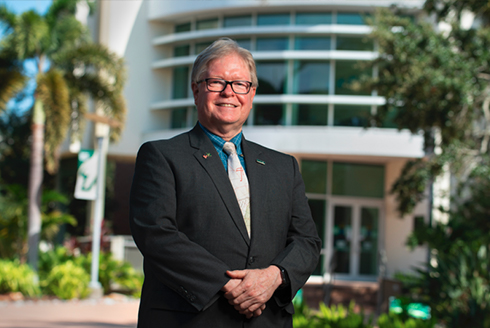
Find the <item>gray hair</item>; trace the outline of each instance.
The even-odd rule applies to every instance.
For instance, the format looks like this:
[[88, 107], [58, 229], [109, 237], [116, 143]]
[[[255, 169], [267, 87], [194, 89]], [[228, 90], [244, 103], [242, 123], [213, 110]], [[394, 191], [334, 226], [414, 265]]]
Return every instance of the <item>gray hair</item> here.
[[244, 61], [247, 66], [248, 66], [251, 78], [252, 86], [257, 87], [258, 85], [258, 81], [255, 62], [250, 51], [239, 46], [237, 42], [229, 38], [222, 38], [214, 42], [199, 54], [196, 59], [192, 68], [191, 79], [192, 82], [197, 82], [207, 70], [209, 65], [212, 61], [231, 54], [238, 54]]

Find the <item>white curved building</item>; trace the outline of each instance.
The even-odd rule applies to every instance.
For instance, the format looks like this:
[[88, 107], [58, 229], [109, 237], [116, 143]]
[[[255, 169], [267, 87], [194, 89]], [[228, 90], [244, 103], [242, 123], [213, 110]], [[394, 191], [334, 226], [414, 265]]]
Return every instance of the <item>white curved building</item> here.
[[[399, 218], [394, 197], [389, 191], [405, 162], [423, 156], [423, 138], [394, 128], [388, 121], [381, 128], [365, 128], [370, 123], [367, 117], [386, 101], [375, 92], [357, 93], [346, 86], [363, 74], [377, 74], [359, 68], [356, 63], [371, 60], [377, 56], [376, 46], [364, 37], [372, 30], [364, 21], [378, 7], [388, 7], [395, 2], [417, 13], [424, 1], [352, 1], [276, 1], [268, 0], [136, 1], [100, 1], [98, 15], [91, 23], [99, 41], [126, 59], [129, 77], [125, 92], [129, 111], [125, 130], [120, 142], [109, 147], [109, 159], [116, 162], [116, 182], [124, 180], [117, 189], [122, 204], [127, 197], [132, 167], [139, 145], [148, 140], [171, 137], [190, 129], [196, 122], [196, 113], [190, 87], [190, 70], [196, 55], [214, 40], [224, 36], [232, 38], [251, 51], [257, 63], [259, 86], [252, 111], [244, 130], [247, 139], [295, 156], [300, 163], [313, 215], [323, 241], [322, 260], [309, 283], [315, 284], [330, 278], [332, 272], [337, 283], [376, 281], [381, 273], [390, 277], [397, 271], [406, 271], [427, 259], [427, 250], [423, 248], [410, 252], [404, 243], [416, 220], [428, 219], [427, 204], [419, 204], [414, 215], [403, 219]], [[114, 219], [115, 233], [128, 234], [124, 204]], [[381, 254], [387, 258], [386, 271], [380, 270]]]

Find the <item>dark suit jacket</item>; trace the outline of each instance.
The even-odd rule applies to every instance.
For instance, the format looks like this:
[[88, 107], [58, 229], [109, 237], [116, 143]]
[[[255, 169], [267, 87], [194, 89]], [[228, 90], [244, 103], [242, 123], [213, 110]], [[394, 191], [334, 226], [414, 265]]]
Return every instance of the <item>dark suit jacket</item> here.
[[[321, 241], [318, 236], [305, 195], [304, 185], [296, 161], [293, 157], [266, 148], [243, 139], [242, 143], [250, 189], [251, 205], [251, 240], [248, 235], [233, 189], [223, 165], [212, 143], [197, 124], [193, 130], [168, 140], [149, 142], [142, 145], [138, 153], [130, 200], [130, 223], [134, 239], [144, 258], [145, 281], [142, 292], [138, 327], [291, 327], [291, 315], [294, 311], [291, 301], [298, 289], [303, 286], [318, 262]], [[290, 286], [277, 290], [261, 316], [247, 320], [230, 305], [219, 290], [229, 281], [225, 270], [265, 268], [272, 264], [283, 267], [289, 276]]]

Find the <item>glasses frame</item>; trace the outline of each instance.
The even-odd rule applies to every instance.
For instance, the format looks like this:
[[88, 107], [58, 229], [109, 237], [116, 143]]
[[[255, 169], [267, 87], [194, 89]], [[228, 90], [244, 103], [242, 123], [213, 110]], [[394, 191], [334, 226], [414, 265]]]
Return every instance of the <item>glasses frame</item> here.
[[[223, 79], [215, 78], [205, 78], [207, 79], [203, 79], [196, 82], [197, 83], [205, 82], [207, 90], [210, 92], [223, 92], [226, 88], [229, 84], [230, 85], [233, 92], [237, 94], [248, 94], [250, 91], [253, 84], [252, 82], [244, 80], [241, 80], [227, 81]], [[208, 80], [216, 80], [223, 81], [225, 84], [222, 90], [221, 91], [211, 90], [209, 88]], [[236, 83], [234, 82], [248, 83], [248, 88], [247, 92], [243, 93], [244, 92], [236, 92], [233, 87], [233, 83]]]

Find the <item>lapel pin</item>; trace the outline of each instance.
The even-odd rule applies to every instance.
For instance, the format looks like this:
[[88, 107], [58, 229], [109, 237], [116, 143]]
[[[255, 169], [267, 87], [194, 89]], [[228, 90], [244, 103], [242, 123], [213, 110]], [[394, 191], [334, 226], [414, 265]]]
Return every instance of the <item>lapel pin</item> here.
[[261, 160], [257, 159], [256, 161], [258, 164], [265, 165], [265, 162]]
[[205, 153], [207, 154], [203, 155], [203, 158], [206, 159], [209, 157], [212, 157], [210, 153]]

